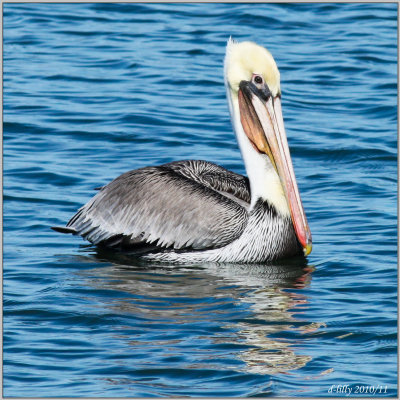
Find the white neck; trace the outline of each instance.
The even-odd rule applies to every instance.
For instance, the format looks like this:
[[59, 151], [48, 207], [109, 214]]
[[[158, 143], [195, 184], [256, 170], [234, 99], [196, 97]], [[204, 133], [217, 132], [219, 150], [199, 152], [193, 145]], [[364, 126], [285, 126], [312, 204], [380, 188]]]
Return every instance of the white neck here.
[[280, 179], [268, 156], [260, 153], [254, 149], [243, 129], [240, 119], [240, 113], [238, 100], [236, 95], [232, 93], [227, 84], [227, 93], [232, 123], [234, 129], [250, 183], [251, 199], [251, 209], [255, 205], [258, 199], [261, 199], [268, 202], [275, 207], [277, 211], [283, 215], [290, 215], [290, 213], [287, 202]]

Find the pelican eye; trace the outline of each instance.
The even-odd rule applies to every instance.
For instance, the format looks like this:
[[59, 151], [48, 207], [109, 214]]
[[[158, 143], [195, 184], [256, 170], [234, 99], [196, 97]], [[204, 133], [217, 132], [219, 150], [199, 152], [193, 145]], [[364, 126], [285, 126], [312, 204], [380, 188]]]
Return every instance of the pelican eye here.
[[262, 84], [263, 83], [263, 79], [262, 76], [258, 75], [254, 75], [253, 78], [254, 83], [258, 84]]

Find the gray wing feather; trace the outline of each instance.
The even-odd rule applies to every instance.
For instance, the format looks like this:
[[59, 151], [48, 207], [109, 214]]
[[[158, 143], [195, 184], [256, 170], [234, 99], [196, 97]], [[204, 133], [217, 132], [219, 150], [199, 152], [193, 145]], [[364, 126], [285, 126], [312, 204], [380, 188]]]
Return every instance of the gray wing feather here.
[[[248, 212], [238, 203], [250, 201], [247, 178], [224, 169], [213, 164], [202, 161], [181, 161], [156, 167], [149, 167], [127, 172], [105, 186], [70, 220], [67, 226], [94, 244], [105, 244], [110, 246], [121, 245], [127, 247], [140, 244], [151, 244], [163, 248], [186, 249], [203, 249], [224, 246], [240, 236], [247, 224]], [[239, 198], [238, 202], [224, 196], [223, 191]]]
[[186, 177], [218, 192], [246, 206], [249, 206], [251, 200], [249, 182], [248, 178], [230, 171], [216, 164], [199, 160], [183, 160], [163, 165]]

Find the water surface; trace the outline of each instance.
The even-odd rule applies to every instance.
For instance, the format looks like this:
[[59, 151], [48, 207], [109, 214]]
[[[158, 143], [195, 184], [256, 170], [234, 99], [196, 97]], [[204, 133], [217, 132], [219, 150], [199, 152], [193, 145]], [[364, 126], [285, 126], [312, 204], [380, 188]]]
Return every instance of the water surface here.
[[[98, 397], [199, 396], [337, 396], [331, 385], [350, 385], [354, 392], [357, 386], [380, 388], [375, 397], [397, 395], [396, 151], [397, 145], [397, 6], [393, 4], [4, 4], [4, 335], [4, 396], [67, 396]], [[241, 174], [245, 172], [230, 124], [223, 83], [223, 56], [229, 34], [238, 40], [253, 40], [269, 48], [281, 70], [283, 112], [297, 178], [313, 236], [314, 250], [305, 262], [297, 259], [272, 265], [208, 265], [183, 266], [144, 264], [122, 256], [101, 252], [79, 238], [57, 234], [49, 226], [62, 225], [94, 194], [93, 190], [128, 170], [187, 158], [210, 160]]]

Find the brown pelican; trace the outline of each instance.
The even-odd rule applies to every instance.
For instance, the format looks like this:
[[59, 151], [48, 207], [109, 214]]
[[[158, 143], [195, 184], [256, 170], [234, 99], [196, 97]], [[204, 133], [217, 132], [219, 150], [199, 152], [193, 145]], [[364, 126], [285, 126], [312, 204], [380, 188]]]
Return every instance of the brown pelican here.
[[143, 168], [126, 172], [105, 186], [71, 218], [66, 227], [53, 227], [56, 231], [80, 235], [94, 244], [131, 252], [147, 259], [174, 262], [261, 262], [310, 253], [312, 246], [311, 234], [302, 205], [294, 173], [285, 132], [281, 106], [280, 74], [272, 55], [264, 48], [252, 42], [236, 42], [230, 38], [227, 44], [225, 62], [225, 82], [232, 123], [245, 165], [248, 178], [232, 172], [210, 162], [190, 160], [173, 162], [163, 165]]

